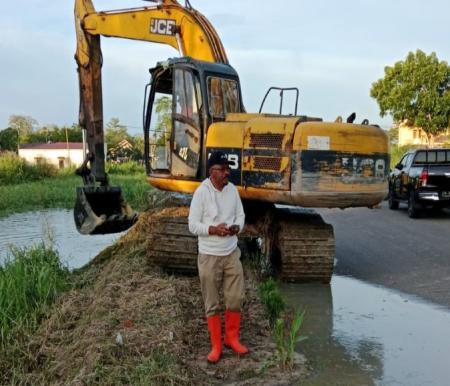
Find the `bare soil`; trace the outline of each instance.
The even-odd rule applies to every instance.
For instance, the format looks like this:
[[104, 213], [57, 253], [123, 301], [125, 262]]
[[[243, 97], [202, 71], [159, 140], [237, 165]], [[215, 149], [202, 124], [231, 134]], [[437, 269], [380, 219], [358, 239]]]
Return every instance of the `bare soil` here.
[[301, 374], [305, 372], [305, 361], [303, 357], [297, 356], [294, 372], [285, 372], [278, 368], [270, 328], [257, 292], [257, 278], [251, 269], [246, 269], [246, 301], [243, 312], [242, 341], [250, 347], [251, 353], [241, 358], [225, 348], [221, 361], [215, 365], [208, 364], [205, 359], [210, 347], [198, 277], [172, 276], [149, 264], [146, 258], [147, 241], [152, 230], [152, 217], [158, 214], [154, 210], [141, 215], [139, 222], [113, 246], [106, 249], [76, 275], [76, 286], [58, 301], [39, 329], [28, 341], [22, 350], [21, 365], [2, 378], [12, 384], [45, 385], [234, 385], [287, 385], [297, 383]]

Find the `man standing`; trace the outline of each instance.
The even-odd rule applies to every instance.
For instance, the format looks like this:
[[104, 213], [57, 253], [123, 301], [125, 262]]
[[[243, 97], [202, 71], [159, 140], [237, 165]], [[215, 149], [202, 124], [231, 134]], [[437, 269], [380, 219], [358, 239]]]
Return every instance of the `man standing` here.
[[247, 354], [249, 349], [239, 342], [239, 335], [241, 316], [241, 310], [244, 294], [244, 279], [242, 265], [240, 261], [241, 252], [237, 245], [237, 235], [244, 226], [245, 216], [239, 194], [235, 186], [229, 182], [230, 170], [230, 163], [224, 153], [218, 151], [212, 153], [208, 161], [208, 166], [210, 177], [204, 180], [194, 193], [190, 208], [189, 219], [189, 231], [198, 236], [199, 255], [198, 260], [198, 267], [202, 294], [204, 302], [212, 348], [207, 358], [209, 362], [216, 363], [220, 358], [222, 351], [222, 339], [219, 291], [223, 288], [225, 304], [225, 331], [224, 344], [239, 354]]

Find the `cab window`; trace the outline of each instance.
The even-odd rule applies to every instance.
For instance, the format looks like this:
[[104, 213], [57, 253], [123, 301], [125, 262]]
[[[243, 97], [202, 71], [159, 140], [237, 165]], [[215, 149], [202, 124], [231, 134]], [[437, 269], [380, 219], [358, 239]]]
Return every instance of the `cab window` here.
[[197, 80], [191, 71], [183, 69], [176, 69], [174, 74], [173, 123], [172, 159], [171, 168], [171, 174], [175, 176], [190, 177], [196, 177], [198, 171], [198, 167], [200, 155], [201, 135], [200, 126], [199, 101], [202, 99], [198, 92], [199, 88], [196, 85]]
[[209, 110], [213, 120], [224, 120], [227, 113], [239, 112], [240, 101], [239, 100], [238, 83], [234, 80], [226, 79], [215, 77], [208, 77], [207, 83], [208, 87], [208, 92]]
[[150, 165], [152, 170], [162, 170], [166, 171], [170, 169], [170, 139], [173, 131], [172, 114], [173, 99], [172, 90], [172, 71], [169, 69], [158, 74], [153, 85], [154, 90], [153, 103], [151, 107], [151, 120], [149, 128], [149, 147]]
[[191, 120], [193, 125], [197, 127], [199, 126], [199, 111], [197, 91], [199, 89], [195, 86], [192, 72], [184, 70], [178, 69], [175, 72], [175, 114], [180, 115], [186, 119]]

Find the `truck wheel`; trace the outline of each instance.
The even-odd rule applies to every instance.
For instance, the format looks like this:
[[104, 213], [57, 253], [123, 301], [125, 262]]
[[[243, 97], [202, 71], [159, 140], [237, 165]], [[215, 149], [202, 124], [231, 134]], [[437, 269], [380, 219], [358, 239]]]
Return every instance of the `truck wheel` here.
[[389, 209], [393, 210], [397, 210], [399, 207], [399, 202], [396, 200], [395, 200], [393, 191], [391, 185], [389, 188], [388, 203], [388, 205]]
[[419, 215], [419, 210], [417, 207], [417, 205], [415, 195], [413, 190], [411, 190], [409, 195], [408, 204], [408, 210], [407, 210], [409, 218], [417, 218]]

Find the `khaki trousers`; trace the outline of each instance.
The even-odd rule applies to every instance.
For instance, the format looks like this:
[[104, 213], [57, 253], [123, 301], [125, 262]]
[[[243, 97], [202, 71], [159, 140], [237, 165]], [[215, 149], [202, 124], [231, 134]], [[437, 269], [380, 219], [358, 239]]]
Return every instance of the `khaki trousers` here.
[[206, 316], [212, 316], [218, 314], [221, 308], [220, 292], [223, 288], [224, 299], [226, 308], [232, 311], [240, 311], [244, 297], [244, 278], [242, 265], [240, 260], [241, 252], [238, 247], [229, 255], [223, 256], [219, 256], [204, 254], [199, 254], [198, 259], [198, 267], [202, 294], [205, 306]]

